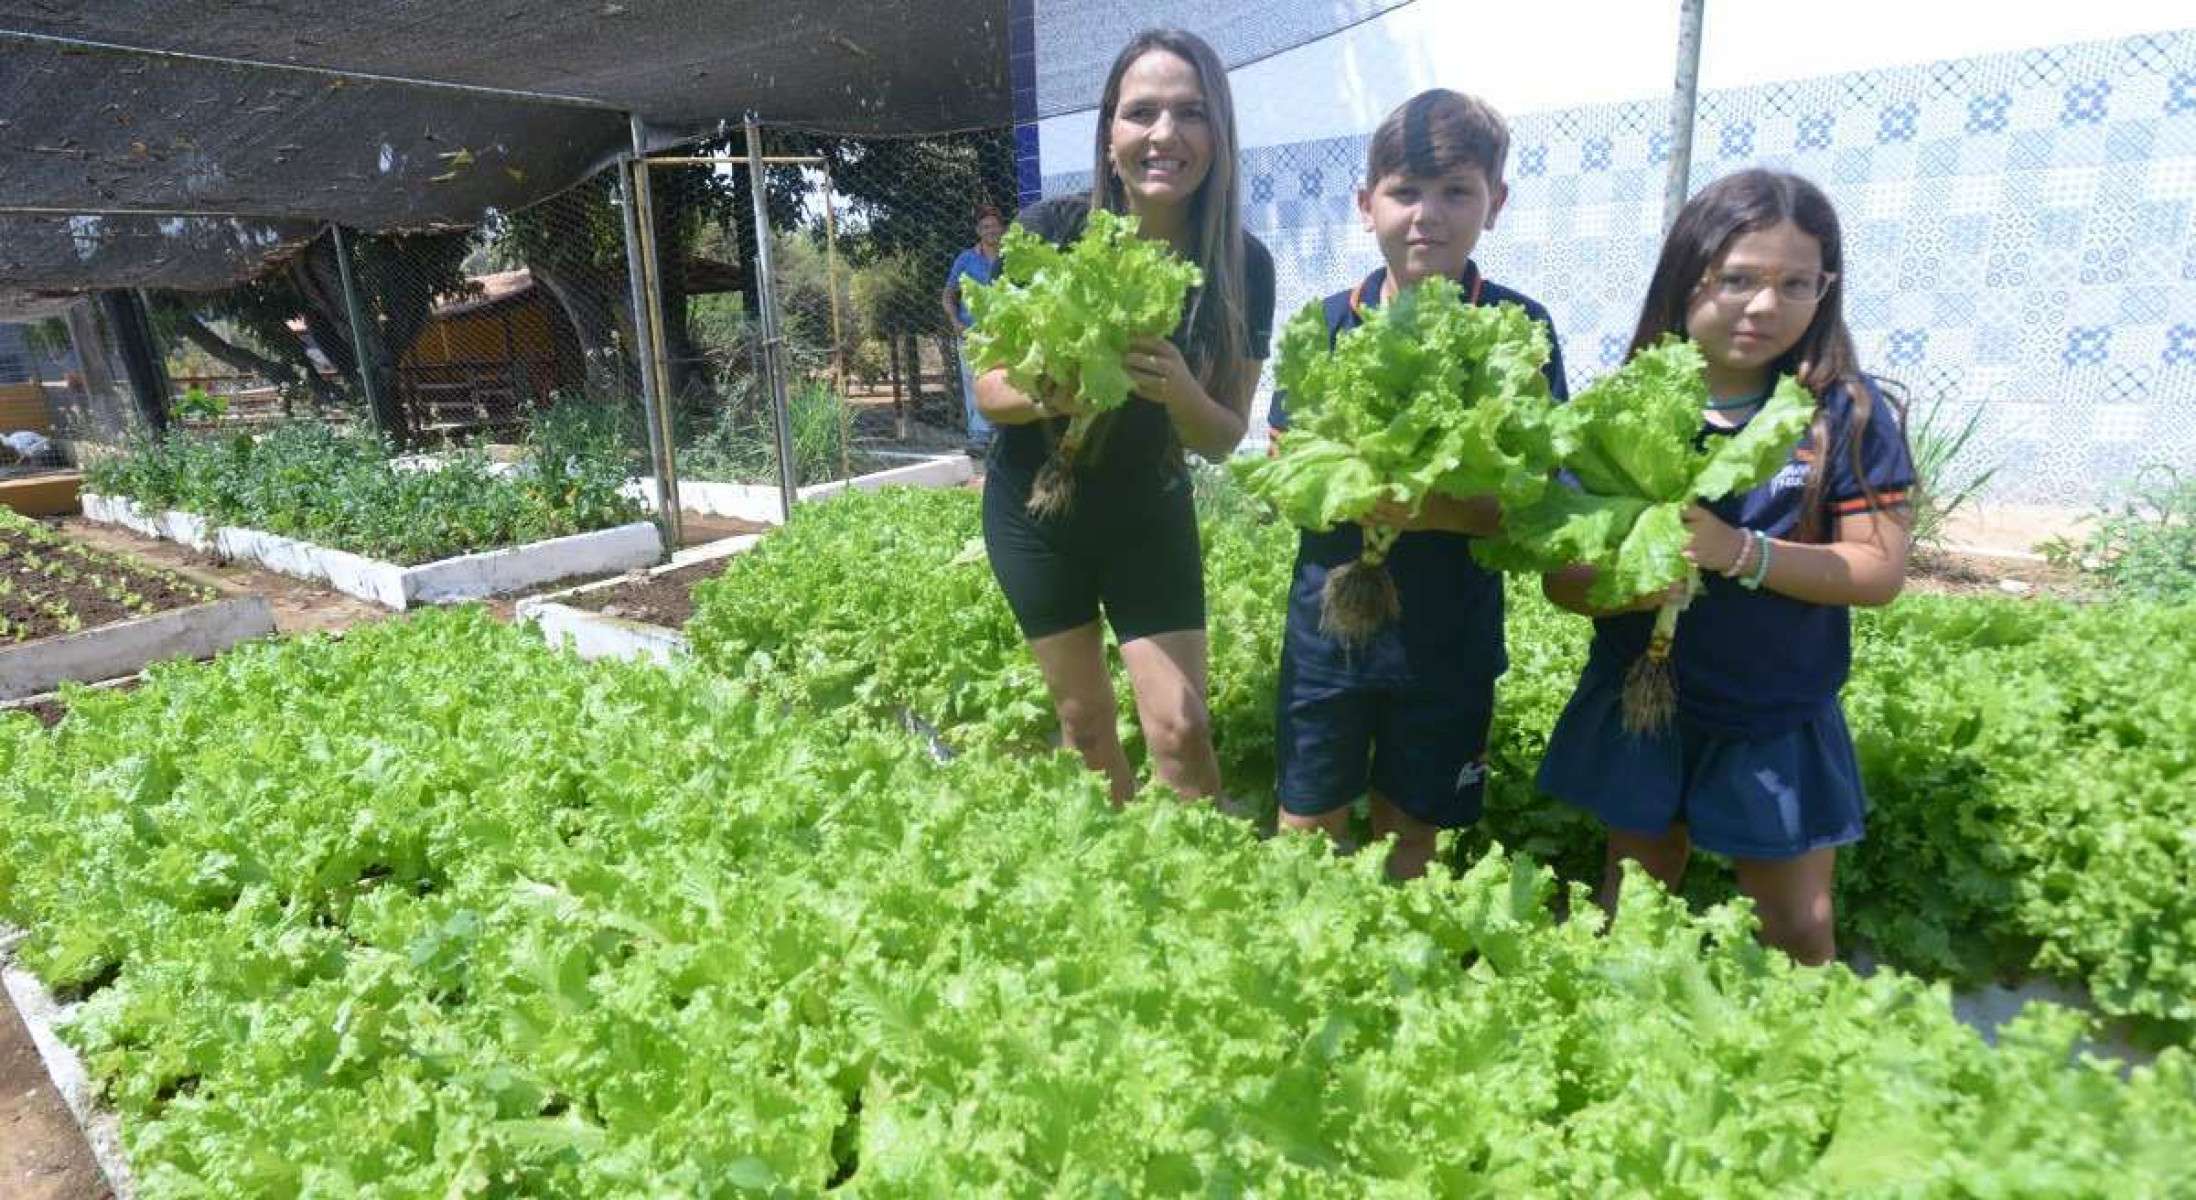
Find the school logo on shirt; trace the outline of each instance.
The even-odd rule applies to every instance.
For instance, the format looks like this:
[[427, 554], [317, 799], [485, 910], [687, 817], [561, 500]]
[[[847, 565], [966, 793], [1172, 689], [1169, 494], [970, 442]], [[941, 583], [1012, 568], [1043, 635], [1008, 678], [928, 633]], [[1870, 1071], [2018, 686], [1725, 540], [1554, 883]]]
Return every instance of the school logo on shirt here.
[[1484, 782], [1488, 776], [1489, 769], [1484, 758], [1479, 758], [1466, 763], [1457, 776], [1454, 788], [1455, 792], [1463, 792]]
[[1771, 491], [1778, 492], [1805, 486], [1811, 468], [1806, 461], [1795, 461], [1785, 465], [1770, 481]]

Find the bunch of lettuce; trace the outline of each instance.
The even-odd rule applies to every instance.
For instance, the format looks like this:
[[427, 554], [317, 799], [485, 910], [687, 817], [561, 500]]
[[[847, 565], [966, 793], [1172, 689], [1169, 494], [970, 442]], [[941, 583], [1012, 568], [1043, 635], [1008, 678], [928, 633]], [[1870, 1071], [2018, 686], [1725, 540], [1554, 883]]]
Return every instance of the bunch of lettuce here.
[[1008, 230], [1002, 248], [1002, 276], [990, 285], [971, 285], [967, 301], [974, 324], [966, 340], [974, 371], [1005, 368], [1010, 384], [1031, 397], [1071, 394], [1081, 405], [1033, 488], [1028, 508], [1036, 516], [1054, 516], [1072, 503], [1074, 462], [1096, 421], [1126, 403], [1132, 386], [1122, 362], [1130, 339], [1166, 335], [1178, 324], [1187, 292], [1203, 282], [1199, 267], [1176, 256], [1165, 242], [1138, 237], [1136, 218], [1098, 209], [1090, 214], [1083, 236], [1063, 249], [1018, 225]]
[[[1568, 418], [1553, 404], [1543, 371], [1551, 353], [1547, 330], [1517, 305], [1472, 306], [1452, 280], [1432, 278], [1367, 312], [1362, 325], [1339, 334], [1330, 349], [1321, 304], [1301, 310], [1284, 331], [1275, 378], [1288, 397], [1290, 427], [1274, 457], [1238, 466], [1245, 487], [1270, 501], [1288, 522], [1321, 531], [1343, 522], [1363, 522], [1384, 499], [1416, 510], [1433, 493], [1458, 498], [1494, 494], [1507, 507], [1535, 502], [1550, 488], [1550, 473], [1568, 446]], [[1368, 636], [1401, 611], [1383, 562], [1399, 530], [1368, 524], [1361, 559], [1329, 574], [1322, 619], [1324, 631], [1354, 641]]]
[[900, 729], [784, 709], [775, 696], [695, 670], [580, 661], [474, 607], [239, 649], [210, 664], [165, 663], [134, 691], [76, 691], [59, 729], [0, 712], [0, 916], [29, 930], [18, 960], [53, 984], [90, 993], [64, 1032], [115, 1113], [141, 1200], [261, 1197], [1212, 1196], [2189, 1196], [2196, 1187], [2196, 1064], [2179, 1048], [2132, 1069], [2079, 1052], [2080, 1017], [2037, 1004], [1988, 1043], [1959, 1024], [1945, 994], [1898, 973], [1802, 969], [1756, 943], [1744, 908], [1693, 914], [1635, 872], [1616, 920], [1558, 918], [1550, 872], [1497, 851], [1397, 889], [1374, 853], [1338, 859], [1319, 838], [1270, 838], [1199, 805], [1109, 805], [1102, 780], [1071, 757], [969, 752], [945, 763]]
[[1484, 565], [1501, 569], [1546, 572], [1581, 563], [1596, 568], [1588, 600], [1598, 608], [1618, 608], [1645, 595], [1687, 584], [1660, 607], [1651, 645], [1626, 691], [1627, 718], [1638, 729], [1655, 729], [1668, 719], [1670, 695], [1666, 660], [1677, 618], [1699, 583], [1697, 570], [1682, 556], [1689, 537], [1682, 518], [1688, 506], [1752, 489], [1766, 481], [1786, 462], [1813, 419], [1814, 399], [1794, 378], [1784, 377], [1759, 411], [1734, 435], [1700, 443], [1702, 415], [1711, 399], [1700, 353], [1691, 342], [1670, 337], [1594, 383], [1565, 407], [1571, 437], [1561, 462], [1580, 487], [1549, 487], [1529, 503], [1506, 505], [1502, 537], [1474, 542], [1474, 553]]

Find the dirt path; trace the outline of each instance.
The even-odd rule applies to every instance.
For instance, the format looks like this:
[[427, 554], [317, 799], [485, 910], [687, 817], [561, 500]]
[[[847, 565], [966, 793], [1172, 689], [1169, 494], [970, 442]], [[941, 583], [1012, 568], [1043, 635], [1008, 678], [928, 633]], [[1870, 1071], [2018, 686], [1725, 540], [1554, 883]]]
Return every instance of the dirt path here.
[[27, 1030], [7, 994], [0, 990], [0, 1195], [12, 1200], [101, 1200], [112, 1195], [83, 1135], [54, 1088]]
[[256, 592], [266, 596], [272, 608], [277, 631], [284, 634], [319, 630], [338, 630], [395, 615], [377, 605], [324, 587], [242, 564], [221, 564], [211, 556], [168, 541], [149, 538], [121, 528], [70, 517], [61, 523], [68, 536], [97, 548], [125, 554], [198, 577], [233, 594]]

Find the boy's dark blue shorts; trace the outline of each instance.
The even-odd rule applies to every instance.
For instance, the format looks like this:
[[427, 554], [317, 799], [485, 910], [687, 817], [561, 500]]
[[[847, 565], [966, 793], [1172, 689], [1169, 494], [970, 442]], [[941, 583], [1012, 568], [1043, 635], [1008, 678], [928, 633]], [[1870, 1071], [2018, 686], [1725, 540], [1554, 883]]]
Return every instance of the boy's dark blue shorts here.
[[1322, 683], [1298, 677], [1284, 665], [1278, 702], [1279, 807], [1296, 816], [1319, 816], [1352, 803], [1370, 789], [1415, 819], [1442, 828], [1462, 827], [1478, 820], [1483, 806], [1487, 747], [1494, 700], [1493, 680], [1432, 687]]
[[1852, 741], [1838, 704], [1828, 704], [1819, 716], [1796, 729], [1766, 738], [1734, 738], [1690, 727], [1682, 719], [1659, 735], [1634, 735], [1623, 728], [1621, 683], [1586, 675], [1552, 731], [1537, 779], [1541, 792], [1590, 812], [1614, 829], [1647, 834], [1663, 833], [1676, 824], [1686, 824], [1693, 845], [1734, 858], [1786, 860], [1819, 848], [1857, 842], [1864, 833], [1865, 800]]

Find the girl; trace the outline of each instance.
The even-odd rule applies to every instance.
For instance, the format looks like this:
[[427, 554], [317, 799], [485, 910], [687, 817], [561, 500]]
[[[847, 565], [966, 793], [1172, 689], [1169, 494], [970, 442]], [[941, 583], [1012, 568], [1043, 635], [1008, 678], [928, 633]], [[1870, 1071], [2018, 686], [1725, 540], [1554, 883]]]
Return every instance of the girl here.
[[984, 525], [989, 561], [1046, 680], [1067, 743], [1107, 778], [1116, 801], [1130, 797], [1136, 782], [1115, 728], [1116, 707], [1099, 622], [1101, 612], [1114, 627], [1157, 778], [1188, 796], [1217, 796], [1219, 783], [1206, 702], [1207, 660], [1201, 554], [1182, 448], [1219, 460], [1244, 436], [1249, 402], [1269, 347], [1274, 271], [1266, 248], [1240, 230], [1235, 121], [1225, 69], [1202, 39], [1174, 29], [1139, 33], [1118, 55], [1105, 82], [1097, 121], [1092, 193], [1042, 201], [1019, 216], [1021, 225], [1058, 243], [1072, 242], [1097, 207], [1138, 217], [1141, 235], [1163, 240], [1202, 268], [1205, 284], [1191, 295], [1175, 335], [1132, 342], [1124, 365], [1136, 391], [1129, 404], [1097, 422], [1077, 460], [1076, 500], [1065, 516], [1039, 520], [1024, 510], [1031, 486], [1074, 410], [1071, 396], [1025, 396], [997, 369], [976, 380], [978, 406], [996, 433], [985, 482]]
[[1849, 607], [1888, 604], [1903, 587], [1910, 523], [1907, 495], [1915, 480], [1898, 413], [1875, 381], [1861, 373], [1842, 314], [1842, 244], [1836, 215], [1822, 191], [1797, 175], [1756, 169], [1720, 179], [1689, 201], [1667, 236], [1632, 343], [1634, 353], [1674, 331], [1692, 339], [1705, 358], [1710, 397], [1701, 437], [1727, 436], [1745, 425], [1780, 375], [1794, 373], [1817, 399], [1814, 424], [1781, 471], [1760, 488], [1687, 513], [1687, 558], [1702, 570], [1707, 586], [1680, 618], [1673, 650], [1679, 718], [1665, 735], [1627, 734], [1620, 714], [1623, 672], [1647, 644], [1659, 593], [1617, 612], [1595, 612], [1585, 603], [1590, 567], [1548, 576], [1544, 591], [1556, 604], [1597, 619], [1588, 665], [1552, 736], [1538, 779], [1542, 791], [1596, 814], [1609, 827], [1602, 905], [1614, 911], [1624, 858], [1675, 889], [1694, 845], [1733, 858], [1740, 889], [1755, 902], [1765, 941], [1809, 965], [1835, 956], [1831, 887], [1837, 847], [1862, 837], [1864, 804], [1853, 747], [1838, 701], [1850, 660]]

